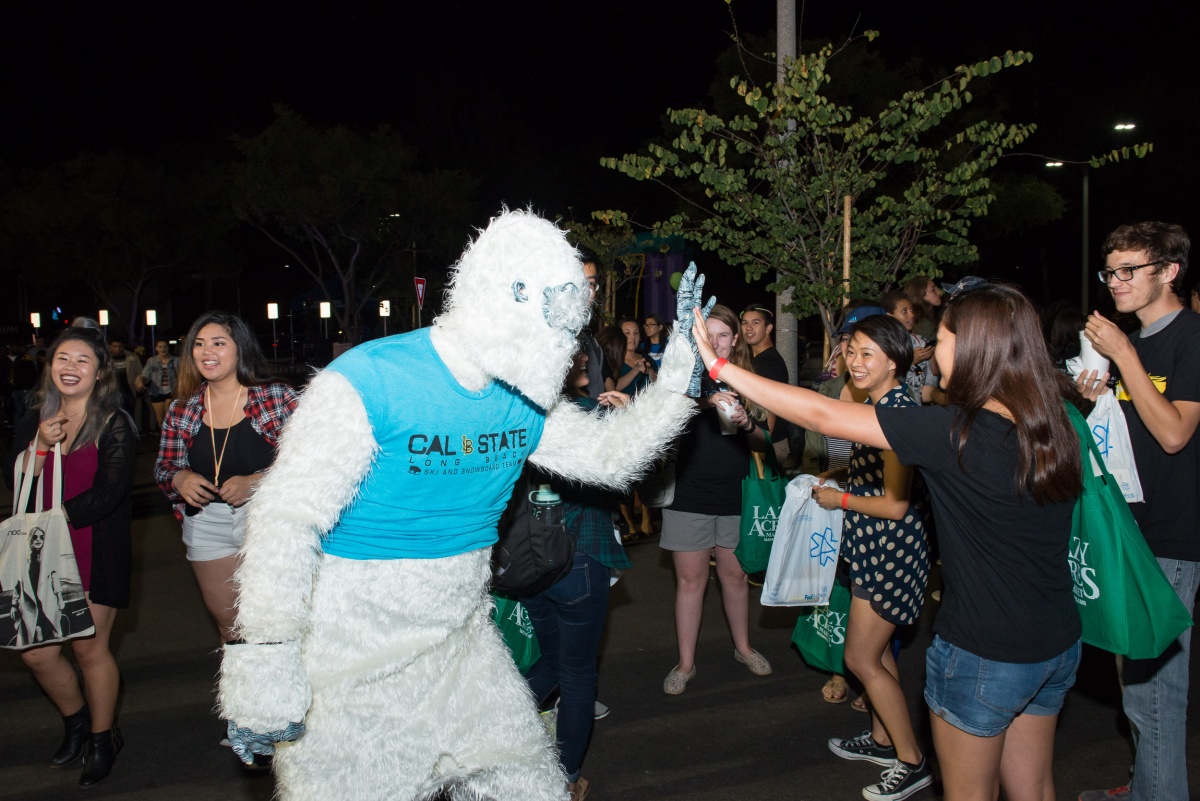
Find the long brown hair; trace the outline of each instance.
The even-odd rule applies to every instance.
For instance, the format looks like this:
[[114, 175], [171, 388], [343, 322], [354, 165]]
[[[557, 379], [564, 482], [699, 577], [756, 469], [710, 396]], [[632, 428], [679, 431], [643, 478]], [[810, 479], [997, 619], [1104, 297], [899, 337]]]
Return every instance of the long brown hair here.
[[912, 304], [917, 322], [926, 319], [937, 320], [937, 310], [926, 300], [924, 296], [928, 288], [934, 281], [927, 276], [915, 276], [903, 284], [902, 290]]
[[177, 398], [186, 401], [196, 393], [204, 381], [194, 361], [193, 346], [200, 332], [206, 325], [216, 324], [225, 330], [237, 348], [237, 359], [236, 372], [238, 383], [245, 387], [264, 385], [273, 380], [268, 364], [252, 330], [240, 317], [230, 313], [214, 310], [202, 314], [193, 324], [181, 344], [176, 393]]
[[951, 428], [958, 442], [960, 464], [971, 427], [988, 400], [1002, 404], [1012, 416], [1019, 444], [1019, 459], [1014, 481], [1015, 491], [1031, 494], [1038, 504], [1071, 500], [1082, 491], [1080, 443], [1067, 415], [1063, 401], [1077, 394], [1073, 384], [1052, 364], [1040, 328], [1039, 319], [1028, 299], [1016, 286], [993, 284], [965, 293], [947, 303], [941, 324], [955, 336], [954, 364], [947, 388], [947, 403], [960, 409]]

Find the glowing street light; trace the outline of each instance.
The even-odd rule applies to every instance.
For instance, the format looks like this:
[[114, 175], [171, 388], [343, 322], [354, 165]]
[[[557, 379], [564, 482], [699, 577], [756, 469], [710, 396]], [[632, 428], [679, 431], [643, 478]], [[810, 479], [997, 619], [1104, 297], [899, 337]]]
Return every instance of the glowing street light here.
[[272, 324], [273, 353], [275, 361], [278, 361], [278, 347], [276, 329], [276, 322], [279, 316], [279, 310], [278, 303], [267, 303], [267, 315]]
[[385, 338], [387, 335], [387, 321], [391, 314], [391, 305], [390, 300], [381, 300], [379, 303], [379, 315], [383, 322], [383, 331]]
[[322, 323], [323, 336], [327, 339], [328, 337], [328, 325], [327, 321], [331, 315], [331, 304], [327, 301], [321, 301], [319, 307], [319, 315], [323, 322]]

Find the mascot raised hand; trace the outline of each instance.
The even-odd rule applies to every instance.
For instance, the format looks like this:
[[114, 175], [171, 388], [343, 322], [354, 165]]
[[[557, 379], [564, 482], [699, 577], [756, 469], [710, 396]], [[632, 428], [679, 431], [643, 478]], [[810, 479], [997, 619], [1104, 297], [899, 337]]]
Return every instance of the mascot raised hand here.
[[[429, 328], [365, 343], [344, 354], [313, 378], [282, 436], [276, 460], [251, 502], [237, 580], [239, 641], [225, 646], [218, 698], [234, 749], [244, 760], [271, 753], [282, 799], [352, 801], [420, 799], [444, 792], [456, 800], [559, 801], [567, 796], [565, 777], [527, 689], [490, 618], [490, 552], [499, 518], [526, 460], [569, 479], [619, 488], [641, 475], [680, 430], [695, 408], [686, 393], [698, 358], [687, 336], [671, 337], [657, 381], [625, 408], [598, 418], [559, 398], [580, 331], [589, 317], [589, 294], [578, 254], [555, 225], [527, 211], [505, 211], [490, 222], [457, 263], [445, 310]], [[693, 267], [681, 306], [689, 311], [699, 297]]]

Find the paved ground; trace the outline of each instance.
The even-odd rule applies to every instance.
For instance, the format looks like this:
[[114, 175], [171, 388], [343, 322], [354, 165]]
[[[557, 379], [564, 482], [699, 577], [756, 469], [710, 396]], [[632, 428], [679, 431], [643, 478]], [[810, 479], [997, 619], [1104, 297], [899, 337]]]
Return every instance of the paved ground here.
[[[669, 560], [652, 542], [630, 549], [635, 566], [615, 588], [601, 666], [601, 697], [614, 711], [598, 724], [584, 770], [596, 801], [798, 799], [858, 799], [860, 788], [877, 780], [879, 770], [868, 764], [841, 761], [826, 749], [828, 737], [857, 735], [866, 725], [866, 715], [822, 701], [818, 692], [826, 677], [806, 668], [788, 641], [798, 612], [752, 607], [753, 644], [775, 665], [774, 675], [759, 679], [733, 661], [715, 584], [708, 595], [696, 676], [685, 694], [670, 698], [661, 692], [661, 681], [674, 662], [672, 610], [673, 580]], [[210, 799], [269, 799], [274, 791], [270, 775], [245, 773], [227, 750], [217, 746], [222, 731], [212, 711], [216, 637], [199, 598], [174, 521], [150, 478], [150, 444], [139, 459], [134, 532], [137, 564], [132, 607], [117, 618], [116, 650], [126, 683], [119, 718], [127, 742], [110, 779], [86, 793], [91, 798], [173, 800]], [[1087, 648], [1080, 681], [1061, 720], [1057, 739], [1056, 782], [1060, 798], [1073, 800], [1080, 790], [1125, 782], [1131, 749], [1120, 717], [1112, 657]], [[0, 651], [0, 720], [7, 735], [0, 742], [0, 798], [9, 801], [53, 801], [78, 798], [77, 771], [53, 771], [45, 765], [62, 736], [60, 720], [12, 652]], [[929, 726], [920, 699], [924, 650], [937, 604], [931, 604], [901, 655], [901, 668], [920, 736], [930, 752]], [[1200, 745], [1193, 725], [1188, 747], [1193, 776], [1200, 768]], [[937, 790], [916, 797], [937, 798]]]

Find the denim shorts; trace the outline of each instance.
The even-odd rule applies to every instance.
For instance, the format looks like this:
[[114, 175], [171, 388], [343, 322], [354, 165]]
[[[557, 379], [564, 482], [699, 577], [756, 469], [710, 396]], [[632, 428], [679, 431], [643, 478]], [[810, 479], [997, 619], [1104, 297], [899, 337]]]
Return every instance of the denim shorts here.
[[981, 737], [991, 737], [1002, 733], [1018, 715], [1056, 716], [1062, 708], [1066, 694], [1073, 685], [1081, 654], [1081, 645], [1078, 641], [1060, 655], [1039, 663], [1012, 663], [989, 660], [975, 655], [936, 636], [926, 653], [927, 675], [924, 697], [931, 712], [962, 731]]

